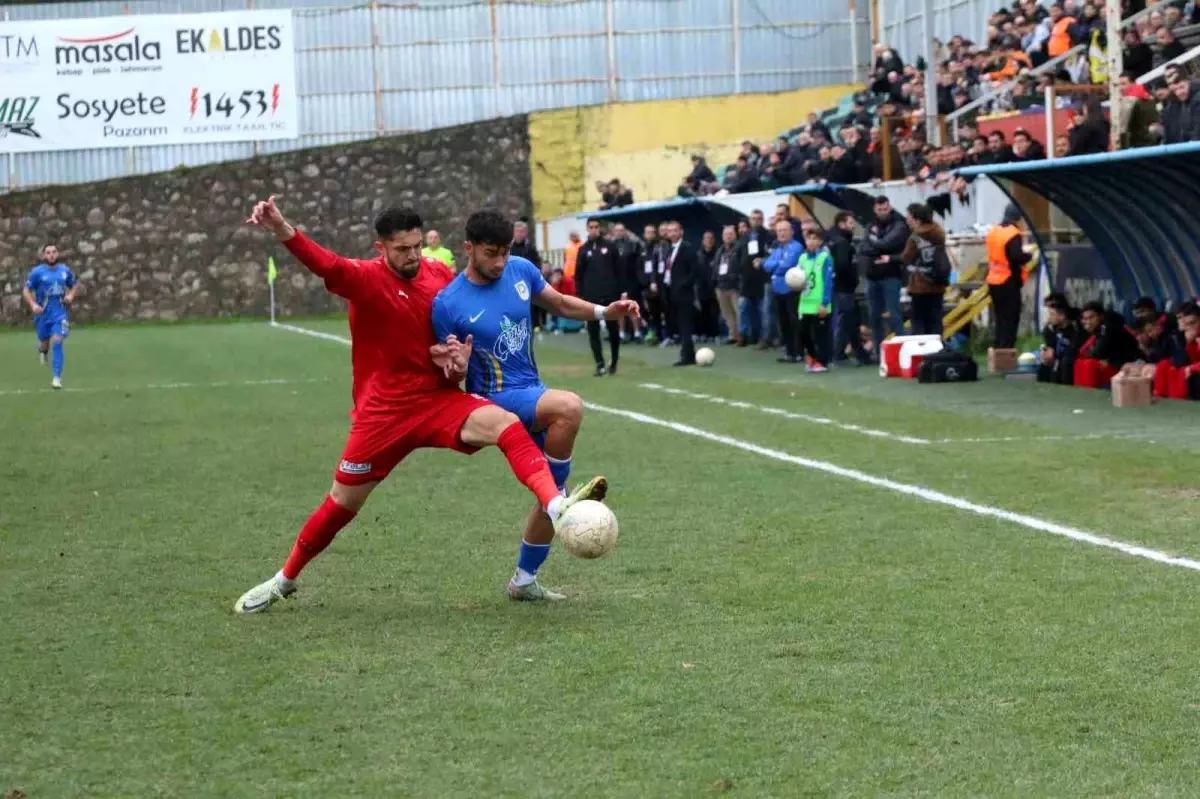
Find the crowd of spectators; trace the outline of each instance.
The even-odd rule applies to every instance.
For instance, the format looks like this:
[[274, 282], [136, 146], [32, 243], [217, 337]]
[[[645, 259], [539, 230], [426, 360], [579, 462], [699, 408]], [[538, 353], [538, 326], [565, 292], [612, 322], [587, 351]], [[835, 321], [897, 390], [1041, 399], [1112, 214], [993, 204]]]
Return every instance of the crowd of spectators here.
[[[681, 347], [680, 366], [693, 362], [692, 340], [779, 351], [778, 360], [819, 373], [835, 362], [877, 363], [873, 342], [904, 331], [900, 289], [907, 284], [912, 300], [912, 330], [917, 333], [941, 333], [942, 303], [950, 271], [944, 233], [928, 206], [912, 205], [905, 214], [893, 208], [886, 197], [879, 197], [861, 239], [853, 237], [859, 221], [847, 211], [838, 214], [826, 232], [811, 219], [796, 219], [787, 203], [776, 206], [773, 216], [755, 209], [746, 221], [704, 232], [697, 248], [684, 241], [683, 226], [674, 220], [646, 226], [639, 237], [619, 223], [606, 230], [598, 220], [589, 220], [587, 241], [573, 243], [563, 268], [543, 267], [551, 282], [574, 278], [580, 297], [603, 299], [617, 290], [642, 303], [642, 319], [609, 331], [610, 340]], [[807, 275], [807, 289], [800, 293], [791, 288], [784, 276], [796, 266]], [[612, 372], [600, 353], [600, 329], [591, 331], [598, 375]]]
[[[679, 182], [678, 196], [747, 193], [786, 186], [819, 183], [851, 184], [892, 179], [931, 183], [961, 192], [966, 186], [952, 175], [963, 166], [1045, 159], [1050, 149], [1058, 157], [1108, 151], [1111, 124], [1118, 124], [1122, 148], [1200, 140], [1200, 90], [1185, 67], [1170, 68], [1146, 88], [1136, 80], [1158, 66], [1169, 65], [1185, 51], [1172, 31], [1200, 21], [1200, 1], [1176, 0], [1139, 18], [1124, 32], [1123, 98], [1118, 109], [1107, 109], [1107, 93], [1059, 96], [1058, 106], [1073, 108], [1068, 129], [1050, 143], [1020, 128], [1009, 141], [1003, 133], [981, 134], [978, 122], [980, 115], [1041, 107], [1049, 84], [1098, 84], [1107, 82], [1105, 5], [1119, 0], [1017, 0], [991, 16], [986, 43], [976, 43], [961, 34], [938, 46], [936, 58], [936, 112], [944, 117], [982, 99], [973, 110], [960, 116], [948, 141], [936, 148], [925, 128], [925, 71], [928, 66], [922, 58], [908, 63], [895, 48], [877, 45], [869, 81], [847, 113], [810, 114], [806, 124], [769, 142], [744, 141], [736, 161], [715, 171], [700, 154], [692, 157], [693, 169]], [[1145, 0], [1120, 0], [1124, 17], [1144, 11]], [[1069, 59], [1059, 59], [1080, 44], [1086, 48]], [[1050, 69], [1038, 69], [1057, 59]]]

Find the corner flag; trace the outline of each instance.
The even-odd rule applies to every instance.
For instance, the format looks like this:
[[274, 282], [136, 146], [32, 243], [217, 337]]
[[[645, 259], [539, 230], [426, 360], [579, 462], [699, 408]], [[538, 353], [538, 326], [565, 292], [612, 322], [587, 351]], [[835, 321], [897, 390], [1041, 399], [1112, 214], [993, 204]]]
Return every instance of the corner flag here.
[[269, 256], [268, 263], [268, 283], [272, 285], [275, 281], [277, 276], [277, 269], [274, 261], [273, 256]]

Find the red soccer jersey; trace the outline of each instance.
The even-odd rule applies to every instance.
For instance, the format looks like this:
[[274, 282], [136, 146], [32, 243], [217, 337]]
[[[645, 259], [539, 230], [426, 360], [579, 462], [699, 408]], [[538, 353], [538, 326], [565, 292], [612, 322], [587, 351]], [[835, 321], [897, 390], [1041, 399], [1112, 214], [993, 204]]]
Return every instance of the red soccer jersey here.
[[410, 280], [395, 274], [381, 257], [371, 260], [351, 260], [328, 251], [298, 231], [284, 246], [311, 271], [323, 279], [329, 291], [348, 300], [352, 346], [353, 396], [354, 409], [351, 415], [377, 415], [403, 411], [407, 399], [426, 392], [456, 387], [433, 362], [429, 349], [436, 343], [431, 318], [431, 308], [434, 297], [454, 278], [448, 267], [434, 259], [422, 257], [418, 274]]

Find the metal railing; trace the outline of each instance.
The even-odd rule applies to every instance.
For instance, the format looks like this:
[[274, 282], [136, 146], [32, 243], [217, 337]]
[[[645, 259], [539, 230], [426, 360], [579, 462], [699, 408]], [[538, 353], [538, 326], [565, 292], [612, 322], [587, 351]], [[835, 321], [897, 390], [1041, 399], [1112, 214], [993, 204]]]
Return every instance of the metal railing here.
[[[1002, 97], [1012, 90], [1020, 81], [1029, 76], [1038, 76], [1052, 72], [1072, 58], [1086, 52], [1088, 45], [1079, 44], [1057, 57], [1032, 70], [1025, 76], [1021, 76], [1006, 82], [998, 88], [993, 89], [955, 111], [945, 118], [952, 131], [953, 138], [957, 139], [959, 135], [959, 120], [968, 114], [981, 108]], [[1121, 31], [1126, 30], [1155, 11], [1170, 5], [1173, 0], [1159, 0], [1139, 12], [1124, 19], [1121, 24]]]
[[1137, 80], [1138, 84], [1145, 85], [1157, 80], [1163, 76], [1169, 68], [1184, 67], [1189, 77], [1194, 77], [1200, 69], [1200, 64], [1195, 63], [1200, 56], [1200, 45], [1191, 49], [1182, 55], [1161, 66], [1154, 69], [1144, 75]]

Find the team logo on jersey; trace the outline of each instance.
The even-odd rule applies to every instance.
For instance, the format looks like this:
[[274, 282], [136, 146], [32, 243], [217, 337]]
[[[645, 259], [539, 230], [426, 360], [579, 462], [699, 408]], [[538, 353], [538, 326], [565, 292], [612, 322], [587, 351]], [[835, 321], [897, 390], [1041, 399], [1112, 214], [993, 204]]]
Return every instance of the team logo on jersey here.
[[[511, 355], [525, 351], [529, 336], [529, 319], [525, 318], [515, 323], [505, 314], [501, 319], [500, 331], [493, 349], [493, 354], [499, 361], [504, 362]], [[525, 286], [521, 282], [518, 286]]]
[[530, 298], [529, 288], [525, 281], [521, 280], [515, 284], [515, 288], [518, 295], [522, 301], [528, 301]]

